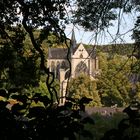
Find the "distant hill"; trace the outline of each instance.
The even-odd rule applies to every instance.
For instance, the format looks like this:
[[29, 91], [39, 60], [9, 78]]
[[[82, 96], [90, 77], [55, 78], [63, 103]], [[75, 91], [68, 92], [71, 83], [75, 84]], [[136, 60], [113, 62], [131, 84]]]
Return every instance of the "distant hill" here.
[[[88, 48], [92, 47], [96, 47], [98, 53], [99, 52], [106, 52], [112, 54], [116, 54], [116, 53], [120, 55], [132, 55], [134, 48], [134, 44], [120, 44], [104, 45], [92, 45], [84, 44], [85, 47]], [[49, 47], [54, 48], [66, 48], [66, 46], [65, 41], [61, 42], [62, 40], [60, 42], [60, 38], [56, 37], [57, 36], [51, 33], [50, 32], [48, 37], [45, 37], [45, 34], [43, 34], [44, 41], [41, 43], [43, 44], [41, 44], [44, 49], [47, 53], [47, 50]], [[26, 38], [24, 42], [24, 45], [27, 47], [25, 48], [30, 48], [32, 45], [29, 37], [27, 33]], [[41, 30], [36, 30], [35, 32], [34, 30], [34, 35], [36, 39], [40, 36], [40, 34]], [[0, 37], [0, 46], [3, 45], [4, 45], [5, 41], [5, 37], [4, 39], [1, 35]], [[70, 39], [67, 38], [66, 41], [67, 39], [67, 44], [69, 47], [70, 43]]]
[[86, 45], [84, 46], [88, 48], [92, 47], [96, 47], [97, 52], [104, 52], [112, 54], [127, 55], [133, 55], [131, 54], [135, 51], [134, 50], [135, 45], [133, 44], [118, 44], [104, 45], [89, 45], [83, 44]]
[[98, 52], [99, 51], [111, 53], [113, 54], [114, 53], [121, 55], [132, 55], [132, 54], [134, 51], [134, 44], [114, 44], [110, 45], [97, 45], [96, 47]]

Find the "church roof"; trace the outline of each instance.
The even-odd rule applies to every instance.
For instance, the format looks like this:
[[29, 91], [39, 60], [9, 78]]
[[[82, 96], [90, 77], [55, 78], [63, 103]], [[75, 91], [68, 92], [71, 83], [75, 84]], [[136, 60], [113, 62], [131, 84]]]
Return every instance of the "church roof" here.
[[49, 48], [49, 52], [48, 57], [50, 59], [66, 59], [67, 58], [68, 50], [67, 48]]
[[96, 49], [94, 48], [85, 48], [89, 55], [93, 58], [97, 57], [96, 56]]
[[[68, 49], [66, 48], [49, 48], [48, 60], [49, 59], [67, 59]], [[96, 52], [94, 48], [85, 48], [89, 55], [93, 58], [97, 57], [96, 56]], [[74, 53], [76, 51], [79, 45], [74, 49]]]

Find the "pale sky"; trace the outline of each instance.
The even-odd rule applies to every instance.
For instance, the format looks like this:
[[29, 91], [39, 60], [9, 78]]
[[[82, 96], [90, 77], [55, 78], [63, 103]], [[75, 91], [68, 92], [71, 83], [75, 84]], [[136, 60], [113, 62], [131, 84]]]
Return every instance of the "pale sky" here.
[[[109, 33], [108, 33], [106, 29], [106, 32], [103, 32], [97, 35], [97, 37], [95, 37], [95, 33], [93, 32], [86, 32], [82, 27], [76, 26], [74, 27], [75, 35], [77, 42], [78, 43], [93, 44], [94, 46], [95, 42], [97, 44], [104, 44], [121, 43], [132, 43], [135, 41], [131, 39], [132, 31], [132, 30], [134, 27], [134, 25], [136, 18], [135, 14], [130, 14], [128, 15], [123, 15], [122, 19], [121, 20], [121, 25], [119, 27], [119, 33], [117, 37], [116, 34], [118, 30], [118, 21], [113, 21], [114, 26], [108, 29]], [[73, 27], [72, 23], [71, 25], [68, 25], [65, 31], [66, 34], [68, 38], [71, 38], [71, 34]]]

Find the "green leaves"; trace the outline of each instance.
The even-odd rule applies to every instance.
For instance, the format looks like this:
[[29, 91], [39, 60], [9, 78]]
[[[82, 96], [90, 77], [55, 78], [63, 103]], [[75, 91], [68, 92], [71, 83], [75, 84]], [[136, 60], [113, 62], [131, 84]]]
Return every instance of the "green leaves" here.
[[[84, 128], [87, 123], [94, 124], [93, 120], [87, 116], [85, 118], [85, 112], [84, 107], [85, 109], [85, 104], [88, 104], [91, 100], [91, 99], [84, 97], [80, 100], [78, 102], [75, 100], [70, 99], [72, 98], [67, 98], [66, 104], [64, 106], [60, 106], [57, 104], [52, 104], [52, 101], [46, 96], [39, 93], [34, 93], [34, 95], [30, 96], [23, 95], [16, 89], [12, 91], [11, 89], [10, 93], [4, 89], [0, 89], [1, 97], [2, 97], [6, 98], [4, 99], [6, 100], [0, 101], [0, 120], [1, 126], [0, 125], [1, 132], [1, 134], [0, 138], [3, 138], [5, 136], [6, 140], [13, 138], [16, 140], [21, 139], [21, 140], [26, 139], [34, 139], [32, 140], [39, 139], [43, 139], [52, 140], [53, 137], [53, 139], [62, 140], [66, 138], [73, 140], [75, 139], [76, 140], [77, 136], [80, 135], [84, 137], [87, 137], [92, 138], [92, 134]], [[8, 93], [9, 94], [11, 95], [7, 97]], [[12, 130], [12, 134], [11, 136], [11, 132]]]
[[[107, 53], [105, 54], [101, 54], [100, 57], [101, 58], [100, 67], [102, 70], [101, 75], [99, 75], [97, 83], [97, 88], [99, 91], [100, 96], [102, 101], [102, 104], [106, 106], [110, 106], [116, 104], [119, 106], [124, 106], [128, 105], [132, 97], [133, 98], [135, 95], [131, 93], [132, 89], [132, 85], [131, 80], [129, 76], [131, 73], [131, 65], [133, 62], [132, 60], [120, 55], [114, 54], [115, 55], [111, 58], [109, 58], [108, 57]], [[107, 57], [108, 59], [107, 61]]]
[[83, 97], [82, 97], [79, 102], [79, 104], [88, 104], [93, 100], [91, 98]]
[[71, 80], [69, 86], [68, 92], [69, 92], [68, 96], [73, 98], [76, 99], [80, 100], [79, 103], [81, 102], [82, 103], [86, 103], [86, 105], [93, 106], [99, 106], [101, 105], [100, 98], [96, 89], [96, 82], [91, 80], [89, 76], [88, 78], [88, 76], [83, 74], [84, 75], [81, 75]]
[[36, 93], [32, 98], [33, 101], [35, 101], [35, 103], [41, 102], [47, 107], [51, 102], [51, 101], [46, 94], [46, 97], [45, 95], [43, 96], [42, 97], [41, 93]]
[[95, 31], [96, 30], [102, 30], [106, 27], [110, 26], [111, 25], [110, 21], [113, 20], [115, 20], [117, 17], [116, 13], [111, 10], [115, 7], [112, 7], [116, 5], [112, 4], [114, 3], [107, 0], [106, 1], [104, 0], [103, 1], [101, 0], [90, 1], [86, 0], [87, 1], [82, 0], [78, 0], [77, 3], [77, 7], [78, 7], [74, 14], [74, 22], [75, 22], [82, 26], [87, 30]]
[[[113, 1], [107, 0], [90, 0], [92, 1], [86, 0], [77, 0], [76, 5], [77, 6], [76, 11], [73, 11], [74, 15], [73, 17], [74, 19], [74, 23], [76, 23], [81, 26], [87, 30], [93, 31], [98, 33], [98, 31], [104, 30], [110, 26], [112, 26], [112, 21], [114, 20], [118, 20], [120, 19], [119, 10], [124, 13], [131, 13], [132, 11], [133, 10], [140, 11], [139, 4], [140, 6], [140, 3], [135, 0], [131, 1], [132, 0], [111, 0]], [[118, 22], [121, 24], [119, 20]]]
[[8, 94], [8, 92], [4, 89], [0, 89], [0, 96], [5, 97], [7, 98]]

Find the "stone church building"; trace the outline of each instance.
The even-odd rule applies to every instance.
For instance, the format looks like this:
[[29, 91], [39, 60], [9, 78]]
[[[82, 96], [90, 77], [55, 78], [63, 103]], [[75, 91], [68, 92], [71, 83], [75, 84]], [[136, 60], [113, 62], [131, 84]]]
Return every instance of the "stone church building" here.
[[[53, 71], [55, 75], [55, 76], [60, 82], [60, 97], [65, 97], [68, 79], [77, 77], [79, 74], [83, 73], [89, 75], [91, 79], [95, 80], [95, 77], [99, 70], [98, 62], [98, 58], [96, 55], [96, 48], [85, 48], [83, 44], [82, 43], [78, 44], [76, 42], [74, 31], [73, 29], [71, 38], [70, 47], [68, 48], [49, 48], [48, 52], [48, 56], [47, 65], [52, 73]], [[60, 104], [62, 104], [65, 102], [65, 98], [60, 98]]]

